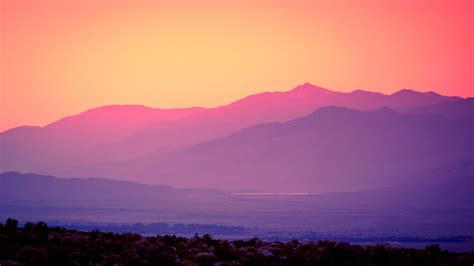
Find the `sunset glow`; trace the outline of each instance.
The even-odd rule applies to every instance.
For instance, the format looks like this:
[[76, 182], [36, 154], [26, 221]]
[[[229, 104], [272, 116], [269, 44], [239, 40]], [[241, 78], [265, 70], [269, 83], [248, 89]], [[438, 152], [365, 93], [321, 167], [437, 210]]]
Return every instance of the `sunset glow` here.
[[136, 104], [164, 108], [198, 106], [210, 107], [222, 105], [247, 95], [264, 91], [285, 91], [305, 82], [340, 91], [349, 91], [360, 89], [390, 93], [406, 88], [422, 91], [435, 91], [445, 95], [474, 96], [473, 65], [474, 51], [473, 1], [438, 1], [236, 1], [232, 4], [228, 1], [51, 1], [24, 1], [0, 0], [0, 131], [22, 125], [44, 125], [62, 117], [80, 112], [89, 108], [110, 104]]

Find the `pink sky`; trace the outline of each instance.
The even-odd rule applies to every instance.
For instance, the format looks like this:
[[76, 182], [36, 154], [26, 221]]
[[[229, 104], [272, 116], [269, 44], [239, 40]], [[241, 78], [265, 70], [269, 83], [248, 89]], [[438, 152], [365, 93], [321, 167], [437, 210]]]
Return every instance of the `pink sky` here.
[[263, 91], [284, 91], [304, 82], [308, 82], [339, 91], [362, 89], [390, 93], [405, 88], [423, 91], [436, 91], [445, 95], [474, 96], [473, 64], [474, 50], [473, 2], [468, 0], [430, 1], [423, 0], [405, 1], [346, 0], [322, 1], [236, 1], [231, 4], [224, 1], [94, 1], [90, 0], [68, 1], [24, 1], [2, 0], [0, 6], [0, 131], [24, 124], [43, 125], [64, 116], [80, 112], [86, 109], [107, 104], [140, 104], [153, 107], [217, 106], [245, 96]]

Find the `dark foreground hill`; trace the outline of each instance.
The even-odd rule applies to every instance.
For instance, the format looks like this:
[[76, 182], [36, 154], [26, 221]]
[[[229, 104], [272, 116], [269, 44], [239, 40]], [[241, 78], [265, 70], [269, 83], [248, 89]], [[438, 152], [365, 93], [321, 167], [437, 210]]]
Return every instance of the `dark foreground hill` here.
[[42, 222], [36, 224], [28, 223], [22, 228], [18, 228], [16, 220], [8, 219], [5, 224], [0, 224], [0, 265], [7, 265], [472, 265], [474, 261], [474, 253], [456, 253], [442, 250], [436, 245], [428, 246], [424, 249], [393, 248], [381, 245], [371, 246], [352, 245], [345, 242], [320, 241], [316, 242], [266, 242], [255, 238], [248, 240], [236, 240], [232, 241], [213, 239], [209, 234], [202, 237], [186, 238], [166, 235], [146, 237], [132, 233], [118, 234], [96, 231], [84, 232], [56, 227], [51, 228]]

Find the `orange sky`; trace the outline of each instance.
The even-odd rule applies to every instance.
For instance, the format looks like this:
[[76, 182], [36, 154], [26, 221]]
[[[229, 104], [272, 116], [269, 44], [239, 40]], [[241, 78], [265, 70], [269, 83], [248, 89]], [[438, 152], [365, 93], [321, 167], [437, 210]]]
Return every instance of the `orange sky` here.
[[447, 95], [474, 96], [473, 66], [474, 48], [473, 0], [420, 1], [338, 0], [328, 1], [231, 1], [147, 1], [122, 1], [102, 0], [52, 1], [0, 0], [0, 131], [19, 125], [43, 125], [62, 117], [93, 107], [109, 104], [141, 104], [154, 107], [216, 106], [253, 93], [264, 91], [287, 90], [301, 83], [310, 82], [333, 90], [346, 91], [361, 89], [390, 93], [405, 87], [425, 92], [431, 90]]

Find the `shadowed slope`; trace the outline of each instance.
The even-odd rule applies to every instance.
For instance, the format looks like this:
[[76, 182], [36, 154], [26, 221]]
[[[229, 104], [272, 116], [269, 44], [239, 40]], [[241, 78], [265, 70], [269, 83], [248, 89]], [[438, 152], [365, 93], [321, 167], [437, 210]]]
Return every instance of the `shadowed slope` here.
[[436, 104], [423, 107], [420, 107], [410, 110], [410, 113], [419, 114], [434, 115], [438, 115], [451, 118], [460, 118], [460, 119], [474, 116], [474, 98], [465, 98], [467, 99], [462, 99], [455, 101], [442, 102]]
[[65, 167], [77, 164], [79, 156], [98, 146], [117, 141], [149, 125], [154, 123], [178, 119], [204, 110], [200, 108], [178, 109], [155, 109], [142, 106], [112, 105], [89, 110], [77, 115], [67, 117], [43, 127], [19, 127], [0, 133], [0, 155], [2, 159], [0, 163], [0, 170], [4, 171], [15, 170], [26, 172], [35, 172], [48, 173], [58, 167]]
[[437, 103], [457, 100], [457, 98], [447, 97], [432, 93], [422, 93], [406, 90], [390, 95], [360, 91], [349, 93], [335, 92], [306, 83], [286, 92], [275, 92], [253, 95], [224, 106], [208, 109], [195, 108], [166, 110], [149, 108], [141, 106], [110, 106], [93, 109], [78, 115], [62, 119], [43, 128], [19, 128], [0, 133], [0, 171], [33, 172], [60, 175], [67, 174], [71, 168], [85, 167], [94, 163], [129, 159], [158, 151], [188, 146], [228, 135], [241, 129], [261, 123], [286, 121], [309, 114], [317, 108], [330, 105], [341, 106], [363, 110], [371, 110], [386, 106], [400, 110], [408, 110]]
[[95, 176], [111, 176], [120, 178], [181, 187], [210, 187], [232, 189], [253, 189], [261, 191], [287, 191], [308, 192], [348, 191], [412, 183], [419, 183], [446, 178], [454, 166], [458, 162], [473, 159], [473, 150], [474, 120], [452, 120], [437, 116], [401, 115], [388, 108], [366, 112], [336, 107], [326, 107], [318, 110], [312, 114], [289, 122], [264, 124], [248, 128], [224, 138], [169, 152], [161, 152], [131, 160], [114, 163], [106, 163], [75, 170], [71, 173]]
[[358, 91], [350, 93], [342, 93], [329, 90], [306, 83], [286, 92], [269, 92], [253, 95], [224, 106], [212, 109], [178, 120], [167, 123], [159, 123], [151, 126], [116, 143], [99, 148], [86, 156], [90, 158], [97, 158], [97, 161], [117, 160], [131, 158], [149, 153], [159, 149], [163, 149], [186, 146], [228, 135], [240, 129], [258, 124], [270, 122], [281, 122], [286, 121], [309, 114], [318, 108], [331, 105], [352, 108], [360, 110], [374, 110], [385, 106], [402, 111], [416, 107], [429, 105], [440, 102], [452, 101], [458, 98], [446, 97], [432, 93], [423, 93], [407, 90], [403, 90], [390, 96], [372, 92]]

